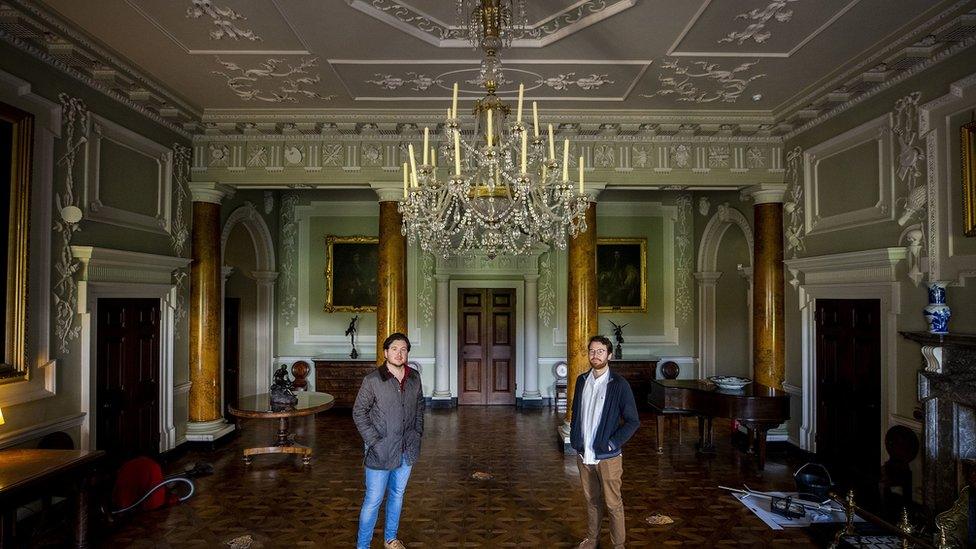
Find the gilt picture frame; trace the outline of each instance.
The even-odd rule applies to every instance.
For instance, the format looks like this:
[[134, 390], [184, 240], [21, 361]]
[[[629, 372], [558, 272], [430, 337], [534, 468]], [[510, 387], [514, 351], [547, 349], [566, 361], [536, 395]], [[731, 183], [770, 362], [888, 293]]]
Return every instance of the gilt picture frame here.
[[378, 237], [357, 235], [357, 236], [326, 235], [326, 291], [324, 311], [329, 312], [376, 312], [378, 299]]
[[29, 370], [27, 360], [27, 330], [30, 210], [31, 176], [34, 119], [33, 115], [10, 106], [0, 103], [0, 171], [4, 189], [0, 201], [0, 214], [7, 231], [5, 248], [0, 263], [2, 267], [4, 316], [2, 320], [3, 346], [0, 350], [0, 384], [29, 380]]
[[620, 312], [645, 313], [647, 309], [647, 238], [598, 238], [596, 254], [597, 274], [597, 298], [598, 312]]
[[960, 141], [961, 147], [961, 167], [963, 202], [963, 233], [970, 238], [976, 236], [976, 121], [961, 125], [961, 137]]

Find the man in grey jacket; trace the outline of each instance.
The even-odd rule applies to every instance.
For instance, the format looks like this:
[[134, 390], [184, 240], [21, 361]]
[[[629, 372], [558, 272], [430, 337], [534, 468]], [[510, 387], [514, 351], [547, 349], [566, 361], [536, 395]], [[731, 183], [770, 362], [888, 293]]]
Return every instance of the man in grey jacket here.
[[385, 362], [364, 378], [353, 408], [353, 418], [357, 428], [365, 443], [365, 496], [359, 519], [357, 549], [368, 549], [380, 506], [386, 493], [384, 547], [388, 549], [404, 549], [404, 544], [396, 537], [404, 494], [411, 470], [419, 455], [423, 428], [425, 403], [419, 373], [406, 365], [411, 343], [403, 333], [392, 333], [383, 343]]

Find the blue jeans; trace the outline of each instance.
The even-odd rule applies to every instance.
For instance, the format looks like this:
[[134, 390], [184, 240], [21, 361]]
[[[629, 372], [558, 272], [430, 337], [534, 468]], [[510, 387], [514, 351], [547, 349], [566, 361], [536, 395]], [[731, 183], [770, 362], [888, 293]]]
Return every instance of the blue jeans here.
[[404, 492], [409, 478], [412, 466], [406, 462], [406, 458], [402, 456], [400, 468], [389, 470], [365, 469], [365, 481], [366, 491], [359, 519], [359, 526], [357, 544], [357, 549], [368, 549], [370, 544], [380, 505], [383, 501], [385, 491], [386, 497], [384, 537], [384, 541], [396, 539]]

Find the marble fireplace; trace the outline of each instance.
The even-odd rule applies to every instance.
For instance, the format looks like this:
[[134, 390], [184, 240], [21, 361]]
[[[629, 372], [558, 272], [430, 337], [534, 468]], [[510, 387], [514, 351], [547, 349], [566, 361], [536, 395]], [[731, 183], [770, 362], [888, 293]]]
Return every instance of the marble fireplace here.
[[930, 509], [939, 513], [947, 509], [953, 504], [964, 484], [973, 482], [971, 465], [976, 457], [976, 334], [956, 334], [938, 335], [925, 332], [901, 332], [904, 337], [919, 343], [924, 360], [923, 368], [918, 375], [918, 396], [923, 409], [924, 420], [923, 445], [923, 502]]

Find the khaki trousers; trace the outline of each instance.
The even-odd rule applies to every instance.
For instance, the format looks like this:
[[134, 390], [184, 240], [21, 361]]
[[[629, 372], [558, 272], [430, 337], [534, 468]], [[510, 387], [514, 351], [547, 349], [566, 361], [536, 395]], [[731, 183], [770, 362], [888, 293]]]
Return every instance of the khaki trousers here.
[[611, 539], [614, 548], [623, 548], [625, 543], [625, 513], [621, 494], [622, 476], [622, 455], [606, 460], [600, 460], [597, 465], [587, 465], [583, 463], [582, 456], [577, 455], [577, 462], [583, 491], [587, 506], [588, 522], [588, 528], [587, 537], [595, 548], [600, 537], [600, 527], [604, 505], [610, 517], [610, 529]]

